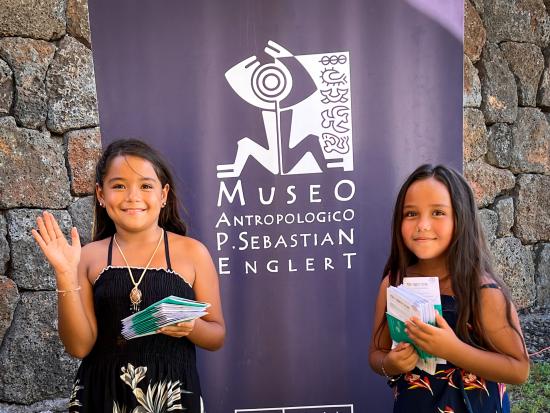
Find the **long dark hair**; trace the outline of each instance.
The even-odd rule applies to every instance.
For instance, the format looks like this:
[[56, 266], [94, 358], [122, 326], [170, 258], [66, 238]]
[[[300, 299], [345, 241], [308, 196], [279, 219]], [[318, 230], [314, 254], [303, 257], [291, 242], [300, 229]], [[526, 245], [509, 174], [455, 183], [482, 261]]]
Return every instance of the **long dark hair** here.
[[[389, 257], [383, 271], [383, 277], [389, 274], [389, 284], [395, 286], [401, 284], [408, 268], [419, 260], [406, 246], [401, 233], [404, 202], [407, 191], [414, 182], [425, 179], [433, 178], [444, 184], [449, 192], [454, 216], [454, 229], [452, 238], [446, 253], [446, 259], [457, 306], [458, 316], [455, 332], [461, 340], [475, 347], [497, 351], [483, 332], [480, 322], [480, 290], [483, 278], [487, 277], [501, 289], [506, 301], [506, 316], [509, 324], [522, 337], [512, 323], [511, 304], [510, 294], [505, 284], [494, 272], [492, 268], [489, 249], [480, 223], [473, 193], [469, 185], [462, 175], [454, 170], [443, 165], [424, 164], [417, 168], [407, 179], [399, 191], [393, 212], [391, 248]], [[376, 332], [381, 330], [383, 323]]]
[[[179, 203], [173, 177], [168, 167], [166, 162], [157, 151], [142, 141], [135, 139], [121, 139], [113, 142], [106, 148], [96, 166], [96, 170], [95, 183], [102, 187], [109, 167], [113, 159], [118, 156], [134, 156], [149, 161], [152, 165], [163, 187], [168, 184], [170, 189], [167, 198], [165, 207], [161, 209], [158, 225], [164, 229], [178, 234], [185, 235], [187, 230], [184, 221], [180, 218], [178, 209]], [[101, 240], [110, 236], [116, 232], [115, 224], [108, 215], [106, 209], [100, 206], [95, 190], [94, 192], [94, 217], [92, 235], [93, 241]]]

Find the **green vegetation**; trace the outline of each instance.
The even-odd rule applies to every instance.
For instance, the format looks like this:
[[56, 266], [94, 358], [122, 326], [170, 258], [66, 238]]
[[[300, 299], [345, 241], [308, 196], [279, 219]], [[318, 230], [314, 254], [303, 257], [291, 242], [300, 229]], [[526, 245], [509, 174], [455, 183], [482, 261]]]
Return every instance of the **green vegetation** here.
[[511, 385], [507, 386], [511, 400], [512, 406], [512, 413], [546, 413], [550, 412], [550, 362], [540, 362], [538, 363], [532, 363], [529, 380], [525, 383], [521, 385]]

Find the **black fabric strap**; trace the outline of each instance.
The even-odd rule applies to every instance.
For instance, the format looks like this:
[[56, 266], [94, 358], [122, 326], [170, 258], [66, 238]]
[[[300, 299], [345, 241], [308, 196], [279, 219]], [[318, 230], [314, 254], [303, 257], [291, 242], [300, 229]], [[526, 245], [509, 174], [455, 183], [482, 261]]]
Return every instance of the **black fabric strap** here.
[[165, 256], [168, 270], [172, 270], [171, 265], [169, 250], [168, 235], [168, 233], [165, 229], [164, 234], [165, 253]]
[[107, 266], [110, 266], [112, 262], [112, 252], [113, 242], [114, 236], [112, 236], [109, 244], [108, 253], [108, 259]]

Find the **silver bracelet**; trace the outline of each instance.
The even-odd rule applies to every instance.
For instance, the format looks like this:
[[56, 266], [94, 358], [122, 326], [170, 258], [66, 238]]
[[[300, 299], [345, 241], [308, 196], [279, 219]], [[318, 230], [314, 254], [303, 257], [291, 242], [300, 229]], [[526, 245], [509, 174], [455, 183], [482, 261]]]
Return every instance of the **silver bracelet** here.
[[56, 291], [59, 295], [60, 293], [62, 297], [64, 297], [69, 293], [73, 292], [77, 292], [77, 291], [81, 290], [81, 286], [77, 286], [79, 287], [73, 289], [67, 290], [62, 290], [56, 289]]

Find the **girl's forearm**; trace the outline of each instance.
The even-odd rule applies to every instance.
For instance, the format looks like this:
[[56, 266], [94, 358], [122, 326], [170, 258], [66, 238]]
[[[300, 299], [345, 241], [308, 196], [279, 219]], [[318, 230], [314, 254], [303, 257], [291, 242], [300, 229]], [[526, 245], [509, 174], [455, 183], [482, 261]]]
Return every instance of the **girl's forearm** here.
[[211, 351], [217, 350], [223, 346], [225, 338], [225, 327], [217, 321], [208, 321], [199, 318], [195, 322], [195, 326], [192, 332], [189, 334], [188, 339], [198, 346]]
[[58, 309], [58, 322], [59, 335], [68, 353], [78, 358], [83, 358], [91, 351], [96, 339], [96, 334], [92, 328], [91, 324], [86, 315], [79, 290], [77, 291], [63, 292], [59, 292]]
[[463, 342], [459, 342], [456, 347], [449, 349], [447, 354], [442, 355], [446, 360], [463, 369], [485, 379], [493, 381], [511, 384], [520, 384], [527, 380], [529, 373], [529, 359], [527, 354], [520, 357], [515, 357], [505, 354], [478, 349]]

